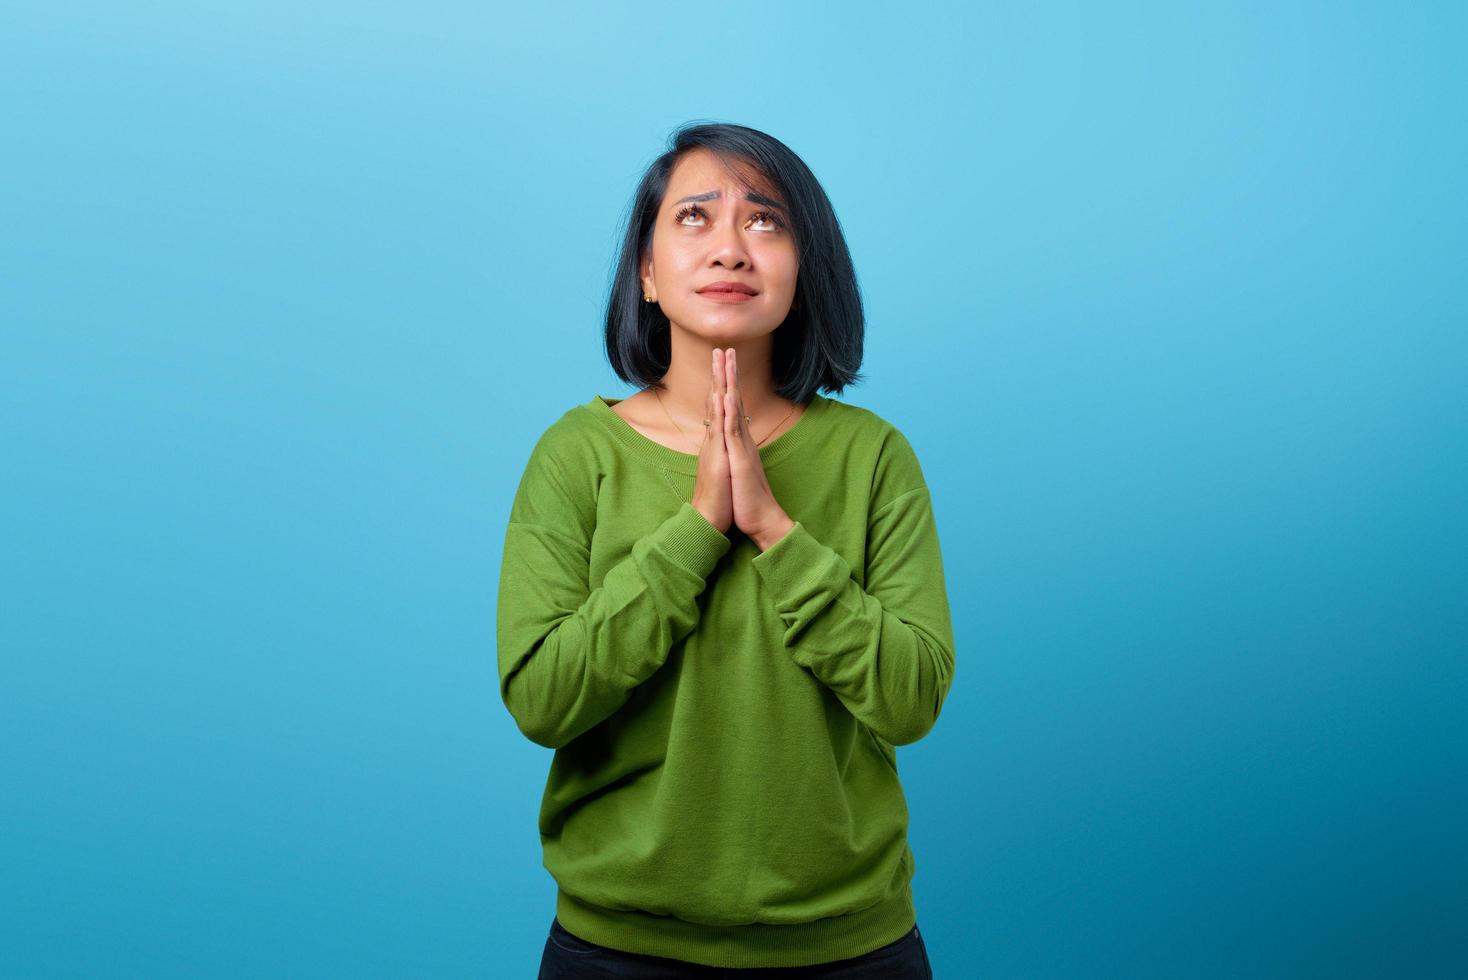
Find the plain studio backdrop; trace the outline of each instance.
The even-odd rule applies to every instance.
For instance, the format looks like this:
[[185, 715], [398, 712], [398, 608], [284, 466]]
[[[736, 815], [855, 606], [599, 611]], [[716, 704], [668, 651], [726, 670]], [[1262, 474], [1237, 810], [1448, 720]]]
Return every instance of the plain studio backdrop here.
[[898, 754], [910, 808], [917, 911], [938, 977], [1388, 977], [1463, 974], [1468, 965], [1464, 702], [1468, 702], [1468, 452], [1464, 5], [1443, 3], [556, 5], [26, 3], [0, 14], [0, 877], [0, 977], [531, 977], [554, 909], [535, 824], [550, 753], [522, 738], [497, 694], [493, 597], [509, 501], [534, 439], [564, 411], [596, 394], [627, 396], [601, 353], [602, 299], [633, 182], [680, 122], [742, 122], [786, 141], [824, 181], [848, 236], [868, 311], [865, 381], [841, 395], [902, 427], [923, 461], [938, 516], [957, 639], [956, 683], [934, 732]]

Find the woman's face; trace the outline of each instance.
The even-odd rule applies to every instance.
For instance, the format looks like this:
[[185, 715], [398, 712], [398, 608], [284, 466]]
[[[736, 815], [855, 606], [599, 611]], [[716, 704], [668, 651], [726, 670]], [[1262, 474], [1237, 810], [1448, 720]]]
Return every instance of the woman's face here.
[[[711, 152], [698, 149], [687, 154], [674, 166], [652, 235], [651, 254], [642, 260], [643, 295], [652, 295], [672, 323], [719, 346], [770, 333], [786, 319], [794, 297], [798, 267], [797, 249], [788, 224], [785, 202], [776, 198], [768, 183], [754, 191], [747, 190]], [[743, 299], [705, 289], [716, 282], [737, 282], [755, 291]]]

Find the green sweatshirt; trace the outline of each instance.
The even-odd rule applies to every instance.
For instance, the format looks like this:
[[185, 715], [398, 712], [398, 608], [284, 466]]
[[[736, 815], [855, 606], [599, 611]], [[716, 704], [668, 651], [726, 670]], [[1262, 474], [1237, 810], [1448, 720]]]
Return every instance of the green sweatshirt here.
[[733, 968], [810, 965], [862, 954], [902, 937], [917, 920], [910, 885], [915, 863], [906, 839], [908, 813], [893, 746], [914, 743], [934, 726], [955, 673], [954, 642], [934, 512], [918, 459], [901, 431], [872, 411], [817, 395], [789, 429], [759, 450], [772, 493], [796, 526], [764, 552], [735, 526], [721, 533], [691, 504], [698, 457], [663, 446], [637, 431], [600, 395], [567, 411], [538, 438], [522, 476], [509, 514], [498, 593], [497, 645], [501, 697], [525, 737], [554, 751], [538, 818], [544, 865], [558, 883], [556, 915], [572, 934], [615, 949]]

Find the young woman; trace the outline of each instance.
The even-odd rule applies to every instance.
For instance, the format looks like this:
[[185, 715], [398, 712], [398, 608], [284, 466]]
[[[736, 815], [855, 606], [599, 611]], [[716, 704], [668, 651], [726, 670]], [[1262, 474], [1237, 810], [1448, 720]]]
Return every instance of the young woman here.
[[638, 187], [608, 305], [605, 345], [616, 374], [640, 390], [627, 399], [596, 397], [565, 412], [539, 437], [521, 478], [510, 513], [499, 585], [497, 635], [501, 696], [523, 734], [555, 751], [538, 819], [545, 865], [558, 883], [556, 912], [544, 948], [540, 979], [580, 976], [691, 977], [781, 967], [788, 976], [931, 978], [910, 885], [915, 870], [894, 746], [913, 743], [933, 728], [953, 680], [954, 644], [934, 512], [918, 459], [899, 429], [872, 411], [824, 397], [857, 379], [865, 323], [851, 259], [829, 200], [808, 167], [774, 137], [737, 125], [695, 125], [678, 130]]

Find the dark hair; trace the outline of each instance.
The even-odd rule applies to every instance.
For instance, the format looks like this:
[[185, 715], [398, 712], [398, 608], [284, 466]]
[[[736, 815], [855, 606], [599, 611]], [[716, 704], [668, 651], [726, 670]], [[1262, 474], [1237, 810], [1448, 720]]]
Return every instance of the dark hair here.
[[654, 225], [674, 167], [683, 156], [699, 148], [713, 152], [745, 185], [755, 186], [755, 174], [769, 182], [784, 197], [798, 257], [797, 283], [791, 311], [772, 336], [772, 374], [779, 396], [805, 403], [818, 388], [837, 393], [859, 380], [865, 328], [862, 302], [850, 254], [831, 202], [809, 167], [782, 142], [760, 131], [734, 124], [688, 123], [671, 133], [668, 150], [651, 162], [635, 192], [608, 296], [605, 339], [610, 364], [620, 379], [641, 388], [658, 387], [671, 362], [670, 323], [657, 304], [643, 301], [639, 262], [651, 245]]

